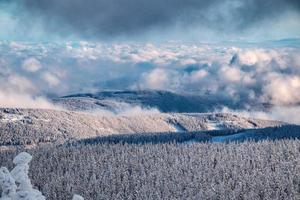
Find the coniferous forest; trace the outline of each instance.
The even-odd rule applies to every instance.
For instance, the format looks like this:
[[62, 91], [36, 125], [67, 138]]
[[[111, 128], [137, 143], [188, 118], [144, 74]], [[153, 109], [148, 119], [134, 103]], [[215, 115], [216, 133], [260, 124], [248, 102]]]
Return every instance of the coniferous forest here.
[[[140, 144], [118, 143], [79, 144], [71, 146], [43, 147], [26, 151], [33, 155], [29, 175], [33, 184], [49, 199], [70, 199], [74, 193], [81, 194], [87, 200], [128, 199], [230, 199], [299, 199], [300, 195], [300, 140], [287, 140], [234, 143], [150, 143]], [[0, 163], [5, 163], [9, 169], [13, 167], [11, 159], [24, 149], [17, 148], [13, 150], [1, 151]]]

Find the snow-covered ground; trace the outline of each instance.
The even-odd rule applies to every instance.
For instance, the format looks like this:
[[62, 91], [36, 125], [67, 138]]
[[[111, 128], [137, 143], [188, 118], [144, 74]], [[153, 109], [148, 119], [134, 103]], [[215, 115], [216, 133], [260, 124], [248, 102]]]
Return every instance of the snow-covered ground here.
[[170, 123], [170, 124], [174, 129], [175, 132], [185, 132], [186, 130], [183, 126], [177, 123]]
[[207, 120], [206, 124], [208, 128], [206, 129], [211, 130], [219, 130], [223, 127], [223, 123], [219, 121]]
[[90, 138], [94, 137], [111, 135], [143, 133], [182, 132], [190, 132], [207, 130], [228, 129], [255, 128], [261, 128], [280, 125], [286, 123], [275, 121], [271, 121], [250, 119], [235, 115], [230, 114], [202, 113], [184, 114], [186, 113], [157, 113], [142, 115], [125, 116], [121, 115], [107, 116], [71, 111], [36, 109], [0, 109], [0, 133], [0, 145], [23, 144], [23, 143], [32, 145], [38, 143], [63, 143], [69, 140], [74, 140]]
[[25, 116], [24, 118], [24, 115], [17, 114], [13, 113], [2, 113], [0, 116], [0, 121], [5, 122], [14, 122], [24, 120]]

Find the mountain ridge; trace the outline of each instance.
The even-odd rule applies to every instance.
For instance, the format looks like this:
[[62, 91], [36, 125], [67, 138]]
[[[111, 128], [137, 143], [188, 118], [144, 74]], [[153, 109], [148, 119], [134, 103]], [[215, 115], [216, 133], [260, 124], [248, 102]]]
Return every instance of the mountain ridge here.
[[233, 114], [217, 113], [160, 113], [131, 116], [106, 116], [89, 113], [63, 110], [31, 109], [0, 109], [0, 119], [1, 145], [33, 145], [45, 143], [63, 143], [69, 140], [111, 135], [144, 133], [175, 132], [188, 132], [208, 130], [225, 129], [260, 128], [283, 125], [288, 123], [276, 121], [250, 119]]

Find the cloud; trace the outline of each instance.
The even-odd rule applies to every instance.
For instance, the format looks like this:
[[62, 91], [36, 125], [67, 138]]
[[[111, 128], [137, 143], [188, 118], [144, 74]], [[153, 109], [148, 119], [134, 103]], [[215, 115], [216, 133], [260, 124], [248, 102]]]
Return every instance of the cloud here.
[[[230, 100], [234, 106], [244, 105], [253, 108], [258, 105], [281, 106], [293, 106], [300, 103], [299, 85], [300, 69], [299, 61], [300, 51], [298, 47], [256, 46], [242, 46], [197, 44], [179, 43], [174, 42], [157, 44], [143, 43], [124, 43], [110, 44], [89, 42], [45, 43], [3, 42], [0, 45], [0, 80], [5, 84], [9, 84], [9, 88], [13, 91], [29, 94], [34, 97], [39, 96], [62, 96], [67, 94], [115, 89], [155, 89], [172, 91], [180, 93], [195, 93], [201, 95], [208, 95], [212, 97]], [[24, 68], [24, 59], [34, 58], [44, 65], [37, 71], [29, 74]], [[0, 90], [5, 91], [4, 85]]]
[[271, 112], [268, 113], [269, 118], [271, 119], [275, 119], [284, 121], [292, 123], [299, 124], [300, 126], [300, 119], [299, 114], [300, 110], [300, 106], [274, 106], [276, 107], [272, 108]]
[[190, 78], [191, 82], [197, 82], [202, 80], [206, 77], [210, 75], [209, 74], [205, 69], [202, 69], [192, 72]]
[[300, 106], [274, 106], [268, 111], [257, 111], [241, 110], [229, 109], [228, 107], [224, 107], [220, 110], [216, 110], [215, 112], [232, 113], [238, 114], [245, 117], [252, 118], [270, 120], [277, 120], [281, 121], [300, 125], [300, 119], [299, 114], [300, 110]]
[[[256, 48], [224, 48], [221, 55], [218, 53], [219, 49], [207, 49], [206, 56], [200, 55], [196, 57], [191, 53], [188, 55], [178, 53], [177, 57], [167, 65], [159, 66], [143, 74], [140, 85], [141, 88], [162, 89], [180, 92], [197, 91], [209, 91], [213, 95], [224, 95], [231, 98], [235, 101], [245, 102], [249, 101], [253, 101], [275, 105], [295, 105], [300, 103], [300, 95], [299, 91], [300, 79], [299, 67], [295, 60], [300, 54], [299, 49], [279, 48], [280, 49]], [[189, 66], [175, 65], [176, 59], [186, 59], [191, 56], [197, 62]]]
[[29, 58], [25, 60], [24, 61], [22, 67], [25, 71], [32, 72], [36, 72], [42, 68], [42, 66], [40, 62], [36, 59], [32, 57], [30, 58]]
[[34, 97], [29, 94], [25, 94], [19, 93], [21, 94], [6, 92], [0, 91], [0, 107], [5, 108], [30, 108], [49, 109], [57, 109], [57, 106], [55, 106], [49, 101], [45, 98], [41, 97]]
[[158, 109], [154, 108], [143, 108], [140, 106], [131, 106], [127, 108], [118, 113], [118, 115], [123, 116], [135, 116], [148, 115], [152, 115], [160, 113], [160, 111]]
[[41, 96], [37, 95], [34, 94], [36, 94], [38, 90], [31, 81], [24, 77], [17, 75], [10, 75], [7, 77], [1, 77], [0, 82], [1, 83], [0, 90], [0, 107], [11, 108], [33, 108], [52, 109], [56, 109], [57, 107], [55, 106], [46, 99]]
[[4, 91], [13, 91], [17, 93], [33, 93], [37, 91], [37, 89], [32, 82], [28, 79], [24, 77], [17, 75], [9, 75], [9, 76], [2, 79], [1, 82], [1, 89]]
[[[84, 1], [80, 0], [38, 0], [20, 0], [22, 1], [13, 0], [11, 1], [2, 1], [2, 6], [5, 5], [5, 11], [0, 22], [0, 28], [6, 27], [7, 37], [11, 34], [20, 37], [47, 39], [56, 34], [64, 38], [73, 37], [77, 37], [103, 39], [120, 37], [124, 36], [134, 38], [138, 38], [142, 35], [156, 35], [152, 33], [159, 33], [161, 38], [170, 38], [170, 34], [188, 37], [191, 32], [195, 32], [195, 35], [205, 33], [209, 35], [213, 32], [216, 40], [224, 35], [236, 35], [252, 28], [259, 32], [259, 28], [264, 28], [264, 32], [269, 32], [265, 28], [266, 25], [271, 27], [275, 25], [280, 28], [284, 28], [282, 24], [276, 25], [277, 21], [292, 21], [285, 19], [296, 18], [289, 13], [294, 13], [299, 14], [300, 4], [298, 0], [267, 0], [263, 1], [257, 0], [251, 0], [247, 1], [239, 0], [213, 0], [209, 1], [203, 0], [166, 0], [168, 1], [154, 0], [150, 1], [146, 0], [88, 0]], [[297, 32], [291, 26], [287, 28], [293, 32]], [[299, 23], [291, 23], [299, 27]], [[31, 26], [31, 30], [25, 29]], [[14, 31], [17, 28], [19, 32]], [[169, 36], [165, 36], [166, 32]], [[242, 37], [241, 33], [238, 37]]]
[[263, 88], [263, 92], [265, 97], [270, 99], [271, 102], [276, 105], [287, 105], [296, 103], [300, 102], [300, 76], [294, 75], [271, 74], [267, 79], [268, 81], [264, 87]]
[[145, 74], [143, 78], [145, 79], [144, 84], [146, 85], [141, 87], [147, 87], [153, 89], [159, 89], [163, 90], [167, 88], [170, 89], [170, 81], [172, 80], [170, 76], [171, 76], [171, 72], [163, 69], [155, 69], [149, 73]]
[[144, 107], [137, 105], [132, 105], [128, 103], [122, 102], [114, 102], [114, 106], [110, 107], [112, 108], [102, 109], [86, 110], [82, 112], [87, 112], [94, 115], [103, 116], [132, 116], [151, 115], [158, 114], [161, 112], [156, 108], [152, 108]]
[[60, 79], [59, 81], [58, 77], [53, 74], [49, 72], [45, 72], [42, 76], [44, 80], [48, 83], [50, 87], [54, 87], [59, 85], [60, 83]]
[[219, 71], [219, 76], [224, 79], [225, 82], [237, 82], [241, 81], [242, 77], [242, 73], [239, 68], [229, 67], [230, 66], [226, 66], [222, 67]]

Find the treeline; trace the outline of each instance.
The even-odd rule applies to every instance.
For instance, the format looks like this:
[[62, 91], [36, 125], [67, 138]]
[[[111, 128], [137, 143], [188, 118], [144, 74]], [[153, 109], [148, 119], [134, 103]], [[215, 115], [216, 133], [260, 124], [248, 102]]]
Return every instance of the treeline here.
[[[134, 144], [120, 143], [116, 144], [108, 143], [98, 143], [94, 145], [84, 144], [73, 146], [45, 147], [28, 151], [33, 155], [30, 170], [30, 176], [33, 183], [49, 199], [70, 199], [75, 192], [81, 194], [85, 199], [96, 200], [152, 199], [193, 199], [197, 200], [204, 199], [299, 199], [300, 193], [300, 140], [282, 140], [278, 141], [247, 142], [243, 143], [194, 143], [190, 144], [168, 143], [152, 144], [154, 143]], [[11, 161], [14, 156], [24, 149], [18, 149], [14, 151], [3, 151], [0, 155], [0, 163], [12, 169], [13, 165]]]
[[210, 134], [206, 134], [206, 131], [199, 131], [197, 132], [174, 132], [152, 133], [143, 133], [129, 134], [113, 135], [103, 136], [72, 141], [68, 143], [66, 143], [67, 145], [88, 144], [103, 144], [107, 143], [111, 144], [115, 144], [119, 143], [124, 144], [124, 143], [131, 144], [141, 144], [150, 143], [154, 144], [165, 143], [169, 143], [174, 142], [178, 143], [191, 142], [208, 142], [211, 138]]
[[222, 142], [230, 142], [234, 141], [238, 142], [251, 141], [268, 140], [291, 139], [300, 139], [300, 126], [294, 125], [283, 125], [283, 126], [263, 128], [261, 129], [235, 129], [213, 130], [205, 131], [183, 132], [176, 132], [154, 133], [140, 133], [130, 134], [112, 135], [96, 137], [79, 140], [72, 141], [68, 143], [68, 145], [87, 144], [96, 144], [111, 143], [115, 144], [119, 143], [138, 144], [152, 143], [154, 144], [176, 142], [176, 143], [197, 142], [214, 142], [219, 140], [214, 140], [215, 138], [222, 137]]

